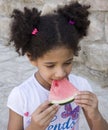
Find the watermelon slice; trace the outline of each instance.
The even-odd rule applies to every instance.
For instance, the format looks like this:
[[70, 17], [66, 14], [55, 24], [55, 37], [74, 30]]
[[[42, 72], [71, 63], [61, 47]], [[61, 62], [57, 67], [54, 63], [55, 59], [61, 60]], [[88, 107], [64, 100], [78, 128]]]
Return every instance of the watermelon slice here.
[[73, 101], [75, 97], [79, 92], [77, 88], [65, 78], [61, 80], [54, 80], [52, 83], [49, 95], [49, 100], [51, 104], [57, 104], [64, 105], [65, 104]]

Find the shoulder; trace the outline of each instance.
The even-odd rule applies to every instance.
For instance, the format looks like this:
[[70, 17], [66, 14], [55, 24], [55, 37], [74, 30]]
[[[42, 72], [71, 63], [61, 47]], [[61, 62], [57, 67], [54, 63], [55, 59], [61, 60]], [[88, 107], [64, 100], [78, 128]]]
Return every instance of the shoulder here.
[[16, 87], [12, 89], [9, 95], [7, 103], [7, 106], [17, 113], [21, 115], [23, 115], [23, 110], [26, 109], [26, 105], [27, 105], [33, 102], [35, 98], [36, 99], [38, 96], [38, 90], [36, 89], [37, 85], [35, 82], [34, 76], [31, 76], [31, 77], [24, 81], [23, 83]]
[[87, 91], [85, 90], [89, 91], [93, 91], [92, 90], [91, 86], [87, 79], [83, 78], [83, 77], [72, 74], [70, 74], [69, 77], [70, 82], [76, 86], [76, 88], [77, 88], [82, 91], [84, 90]]
[[33, 75], [27, 79], [22, 83], [14, 88], [12, 90], [10, 94], [11, 95], [15, 96], [16, 94], [18, 96], [19, 94], [21, 98], [22, 95], [22, 98], [25, 94], [25, 96], [29, 94], [30, 94], [31, 91], [35, 92], [34, 91], [34, 90], [36, 87], [37, 86], [35, 81], [36, 79], [35, 80], [34, 75]]

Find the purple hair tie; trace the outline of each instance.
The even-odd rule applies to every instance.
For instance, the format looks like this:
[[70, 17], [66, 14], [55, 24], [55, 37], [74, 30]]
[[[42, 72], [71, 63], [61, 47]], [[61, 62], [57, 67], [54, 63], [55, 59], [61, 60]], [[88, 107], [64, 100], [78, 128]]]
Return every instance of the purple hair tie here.
[[36, 35], [38, 32], [37, 28], [34, 28], [32, 32], [32, 35]]
[[75, 23], [75, 21], [69, 20], [69, 24], [74, 25]]

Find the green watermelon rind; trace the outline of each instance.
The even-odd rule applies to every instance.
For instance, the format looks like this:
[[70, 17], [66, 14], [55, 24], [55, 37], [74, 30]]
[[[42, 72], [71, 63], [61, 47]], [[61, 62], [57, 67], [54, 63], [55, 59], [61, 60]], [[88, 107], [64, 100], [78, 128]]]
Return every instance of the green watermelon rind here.
[[50, 101], [50, 104], [54, 104], [65, 105], [66, 104], [74, 101], [75, 97], [77, 94], [75, 94], [75, 95], [69, 98], [62, 100], [59, 101], [55, 100]]

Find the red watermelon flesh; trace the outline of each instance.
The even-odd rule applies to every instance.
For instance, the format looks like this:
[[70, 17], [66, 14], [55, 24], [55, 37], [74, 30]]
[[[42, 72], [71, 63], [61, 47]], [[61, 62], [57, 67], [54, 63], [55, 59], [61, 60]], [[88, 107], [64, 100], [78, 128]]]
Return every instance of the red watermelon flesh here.
[[49, 100], [51, 103], [52, 104], [58, 104], [62, 105], [73, 101], [75, 97], [79, 92], [77, 88], [65, 78], [61, 80], [53, 80], [50, 91], [49, 96]]

